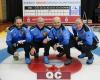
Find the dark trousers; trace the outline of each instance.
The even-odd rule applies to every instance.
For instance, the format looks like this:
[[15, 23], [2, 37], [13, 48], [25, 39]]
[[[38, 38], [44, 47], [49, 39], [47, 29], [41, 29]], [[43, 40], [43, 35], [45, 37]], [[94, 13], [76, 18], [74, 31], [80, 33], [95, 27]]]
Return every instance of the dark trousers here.
[[[57, 47], [57, 51], [60, 53], [66, 54], [66, 58], [71, 59], [72, 59], [70, 55], [70, 44], [66, 45], [61, 46], [63, 47]], [[48, 47], [49, 49], [51, 45], [52, 48], [57, 42], [53, 41], [49, 41], [48, 43]]]
[[76, 44], [79, 42], [73, 39], [71, 43], [72, 43], [73, 47], [74, 47], [83, 53], [87, 55], [85, 56], [89, 58], [87, 59], [91, 59], [93, 57], [93, 53], [92, 55], [91, 50], [93, 50], [97, 48], [96, 44], [97, 46], [97, 44], [92, 43], [94, 44], [90, 46], [86, 45], [82, 44], [84, 45], [80, 45]]
[[16, 45], [17, 46], [13, 45], [12, 46], [7, 48], [8, 53], [12, 55], [14, 55], [14, 51], [15, 53], [17, 49], [20, 48], [24, 48], [25, 54], [25, 58], [29, 58], [30, 56], [29, 57], [30, 48], [30, 44], [26, 42], [23, 44], [13, 43], [16, 44]]
[[34, 47], [36, 50], [36, 54], [38, 54], [39, 50], [39, 48], [44, 48], [44, 56], [48, 56], [49, 54], [49, 49], [48, 44], [44, 44], [41, 42], [32, 42], [31, 48], [32, 47]]
[[92, 46], [80, 45], [81, 46], [75, 45], [75, 49], [76, 48], [82, 52], [82, 53], [86, 54], [86, 58], [87, 56], [90, 60], [93, 56], [93, 53], [92, 55], [91, 50], [93, 50], [97, 47], [93, 45]]

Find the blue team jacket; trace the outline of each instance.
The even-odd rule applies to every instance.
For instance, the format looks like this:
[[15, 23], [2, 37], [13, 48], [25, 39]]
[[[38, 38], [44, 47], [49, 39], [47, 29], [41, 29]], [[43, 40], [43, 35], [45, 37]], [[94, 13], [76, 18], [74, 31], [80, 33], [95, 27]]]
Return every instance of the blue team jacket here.
[[92, 29], [92, 27], [91, 29], [88, 25], [84, 24], [83, 24], [82, 28], [79, 30], [78, 31], [74, 25], [72, 27], [73, 32], [76, 37], [77, 35], [79, 39], [86, 45], [92, 45], [93, 43], [93, 39], [96, 39], [97, 38]]
[[48, 34], [50, 30], [50, 29], [45, 26], [41, 29], [36, 25], [37, 26], [34, 26], [30, 29], [31, 37], [32, 40], [30, 41], [36, 42], [40, 42], [44, 40], [46, 37], [47, 39]]
[[16, 43], [20, 40], [26, 40], [26, 42], [30, 42], [31, 40], [31, 36], [29, 31], [28, 26], [23, 24], [22, 27], [23, 28], [18, 29], [20, 28], [16, 28], [18, 27], [14, 25], [10, 27], [7, 33], [6, 42], [8, 46], [12, 46], [13, 43]]
[[65, 28], [62, 24], [60, 27], [61, 28], [56, 29], [58, 28], [52, 28], [48, 36], [52, 41], [53, 41], [57, 40], [58, 42], [59, 43], [63, 45], [65, 45], [69, 44], [70, 36], [71, 36], [70, 32], [66, 29]]

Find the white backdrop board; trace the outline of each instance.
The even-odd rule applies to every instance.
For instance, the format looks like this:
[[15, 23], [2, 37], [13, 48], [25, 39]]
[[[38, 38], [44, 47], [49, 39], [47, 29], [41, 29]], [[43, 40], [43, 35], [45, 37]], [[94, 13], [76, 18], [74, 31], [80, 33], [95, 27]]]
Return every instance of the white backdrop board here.
[[23, 0], [23, 18], [25, 23], [35, 23], [37, 18], [41, 16], [45, 19], [46, 23], [51, 23], [53, 17], [57, 16], [61, 17], [62, 22], [64, 23], [68, 22], [66, 23], [72, 23], [74, 22], [76, 18], [80, 17], [81, 9], [81, 0]]

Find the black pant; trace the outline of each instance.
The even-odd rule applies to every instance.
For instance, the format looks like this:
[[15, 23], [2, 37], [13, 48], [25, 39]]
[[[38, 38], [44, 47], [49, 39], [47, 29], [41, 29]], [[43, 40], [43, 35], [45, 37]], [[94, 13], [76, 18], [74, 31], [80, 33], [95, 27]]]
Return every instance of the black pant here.
[[38, 54], [39, 50], [39, 48], [44, 48], [44, 56], [48, 56], [49, 54], [49, 49], [48, 44], [43, 44], [42, 41], [40, 42], [32, 42], [31, 48], [32, 47], [34, 47], [36, 50], [36, 54]]
[[87, 59], [91, 59], [93, 57], [93, 53], [92, 55], [91, 50], [93, 50], [97, 48], [96, 44], [97, 46], [97, 44], [92, 43], [94, 44], [90, 46], [86, 45], [82, 44], [84, 45], [78, 45], [78, 41], [77, 41], [73, 39], [72, 42], [73, 47], [74, 47], [83, 53], [87, 55], [85, 56], [89, 58]]
[[[62, 49], [61, 47], [57, 47], [57, 51], [61, 53], [66, 54], [66, 58], [71, 59], [72, 59], [70, 55], [70, 44], [67, 45], [63, 45]], [[53, 41], [49, 41], [48, 43], [48, 47], [49, 49], [51, 45], [52, 47], [58, 42]]]
[[18, 48], [24, 48], [25, 54], [25, 58], [29, 58], [30, 56], [29, 57], [30, 48], [30, 44], [26, 42], [23, 44], [13, 43], [17, 45], [17, 46], [12, 45], [12, 46], [7, 48], [8, 53], [12, 55], [14, 55], [14, 51], [15, 53]]
[[[76, 48], [82, 52], [82, 53], [86, 54], [86, 58], [87, 56], [90, 60], [93, 56], [93, 53], [92, 55], [91, 50], [93, 50], [97, 47], [96, 46], [92, 46], [80, 45], [81, 46], [75, 45], [75, 49]], [[94, 48], [93, 49], [93, 47], [94, 47]]]

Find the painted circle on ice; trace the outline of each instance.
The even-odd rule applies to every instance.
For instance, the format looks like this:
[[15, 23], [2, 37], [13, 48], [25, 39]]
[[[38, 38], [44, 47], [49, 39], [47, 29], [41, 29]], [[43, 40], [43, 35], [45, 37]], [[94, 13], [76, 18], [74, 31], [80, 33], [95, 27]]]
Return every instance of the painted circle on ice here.
[[42, 72], [46, 71], [44, 72], [49, 71], [56, 71], [61, 70], [59, 71], [66, 72], [75, 73], [79, 71], [82, 67], [82, 65], [79, 60], [78, 60], [74, 58], [72, 59], [72, 63], [69, 65], [64, 65], [64, 61], [66, 60], [66, 57], [57, 58], [56, 55], [50, 55], [49, 57], [50, 63], [48, 64], [44, 64], [43, 60], [43, 56], [41, 56], [37, 59], [34, 59], [30, 62], [32, 63], [28, 65], [28, 68], [33, 72]]

